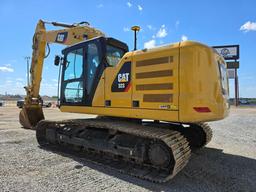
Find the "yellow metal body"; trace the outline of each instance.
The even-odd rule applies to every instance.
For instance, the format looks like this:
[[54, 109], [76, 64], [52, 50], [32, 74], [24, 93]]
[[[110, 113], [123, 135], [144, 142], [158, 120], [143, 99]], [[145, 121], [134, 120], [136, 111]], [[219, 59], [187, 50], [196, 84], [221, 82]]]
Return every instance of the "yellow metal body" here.
[[[63, 105], [59, 108], [64, 112], [68, 112], [92, 114], [131, 118], [159, 120], [177, 122], [192, 122], [209, 121], [221, 119], [227, 116], [229, 107], [227, 103], [228, 95], [228, 85], [224, 85], [227, 90], [223, 92], [223, 77], [220, 71], [221, 65], [226, 68], [223, 58], [216, 53], [213, 49], [205, 45], [196, 42], [186, 41], [169, 45], [151, 49], [140, 50], [126, 53], [115, 67], [106, 67], [98, 84], [92, 102], [92, 106], [67, 106]], [[44, 117], [42, 109], [39, 103], [40, 99], [39, 93], [44, 59], [45, 55], [45, 48], [47, 43], [59, 43], [65, 45], [72, 45], [87, 39], [91, 39], [95, 37], [104, 36], [102, 32], [89, 26], [59, 24], [54, 22], [49, 24], [60, 26], [67, 28], [51, 31], [46, 31], [45, 22], [40, 20], [37, 25], [33, 41], [33, 53], [30, 74], [30, 84], [26, 89], [27, 93], [24, 106], [20, 114], [20, 123], [27, 128], [33, 128]], [[127, 62], [131, 62], [131, 80], [128, 91], [123, 92], [112, 92], [111, 87], [122, 66]], [[106, 106], [106, 101], [111, 101], [111, 105]], [[61, 34], [59, 42], [58, 34]]]
[[[220, 65], [226, 65], [223, 59], [212, 48], [196, 42], [188, 41], [183, 42], [151, 49], [147, 50], [142, 50], [126, 53], [120, 61], [115, 67], [107, 67], [102, 75], [94, 96], [92, 107], [82, 106], [68, 106], [62, 105], [60, 109], [64, 112], [84, 113], [111, 116], [133, 118], [159, 120], [177, 122], [196, 122], [217, 120], [222, 119], [227, 116], [229, 107], [227, 103], [228, 95], [228, 90], [223, 95], [221, 81]], [[111, 92], [111, 86], [119, 71], [125, 62], [131, 62], [131, 88], [126, 92]], [[203, 107], [210, 110], [206, 112], [199, 112], [194, 109]], [[105, 106], [105, 100], [111, 100], [111, 106]], [[139, 106], [132, 105], [134, 101], [138, 102]]]
[[[45, 25], [45, 21], [39, 20], [35, 32], [33, 39], [33, 45], [32, 47], [33, 49], [31, 66], [30, 75], [30, 86], [26, 89], [30, 92], [26, 96], [29, 97], [38, 98], [39, 96], [40, 85], [42, 77], [43, 64], [44, 60], [45, 54], [46, 43], [55, 43], [65, 45], [72, 45], [80, 42], [84, 40], [86, 35], [86, 39], [91, 39], [100, 36], [104, 36], [104, 33], [96, 29], [89, 26], [80, 26], [78, 25], [73, 27], [57, 30], [46, 31]], [[67, 32], [67, 37], [65, 41], [61, 42], [56, 40], [59, 34]]]
[[[40, 103], [40, 97], [39, 93], [42, 76], [43, 65], [44, 63], [46, 43], [54, 43], [66, 45], [72, 45], [80, 42], [86, 39], [90, 39], [101, 36], [105, 36], [104, 33], [99, 30], [94, 28], [87, 25], [70, 25], [53, 22], [46, 22], [39, 20], [38, 24], [37, 24], [33, 39], [33, 44], [32, 48], [33, 48], [32, 58], [30, 70], [30, 79], [29, 86], [25, 88], [27, 93], [22, 111], [20, 113], [19, 119], [23, 127], [28, 128], [34, 128], [37, 123], [44, 118], [42, 108], [39, 103]], [[50, 24], [55, 26], [59, 26], [66, 27], [65, 29], [46, 31], [45, 24]], [[61, 39], [64, 38], [60, 36], [60, 40], [64, 40], [59, 42], [58, 35], [65, 35], [65, 39]]]

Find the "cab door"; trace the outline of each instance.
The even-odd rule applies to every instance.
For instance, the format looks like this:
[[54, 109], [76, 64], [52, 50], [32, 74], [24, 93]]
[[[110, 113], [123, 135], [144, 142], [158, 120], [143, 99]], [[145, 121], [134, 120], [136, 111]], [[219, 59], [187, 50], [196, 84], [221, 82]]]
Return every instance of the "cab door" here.
[[90, 41], [86, 44], [86, 48], [84, 62], [85, 68], [84, 66], [85, 71], [84, 75], [85, 83], [85, 105], [88, 106], [92, 106], [92, 104], [95, 94], [96, 90], [105, 67], [103, 60], [102, 47], [102, 43], [101, 39], [97, 39], [95, 40]]
[[76, 49], [68, 50], [65, 54], [65, 59], [63, 67], [62, 79], [61, 90], [61, 104], [68, 105], [83, 105], [85, 102], [85, 97], [84, 86], [85, 82], [83, 77], [84, 75], [84, 48], [80, 47]]
[[65, 59], [62, 76], [61, 97], [61, 104], [67, 105], [92, 106], [92, 101], [99, 81], [102, 74], [104, 70], [104, 66], [102, 54], [101, 37], [93, 40], [84, 42], [68, 48], [63, 51]]

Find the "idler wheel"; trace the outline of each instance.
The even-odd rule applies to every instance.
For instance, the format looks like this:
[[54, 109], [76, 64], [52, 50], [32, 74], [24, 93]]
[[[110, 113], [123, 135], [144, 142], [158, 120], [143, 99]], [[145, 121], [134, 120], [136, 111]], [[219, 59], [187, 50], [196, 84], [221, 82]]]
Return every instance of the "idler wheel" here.
[[157, 142], [158, 143], [153, 143], [149, 146], [148, 155], [149, 160], [151, 164], [157, 167], [161, 168], [165, 168], [169, 166], [172, 161], [173, 158], [171, 156], [170, 150], [167, 145], [163, 143]]

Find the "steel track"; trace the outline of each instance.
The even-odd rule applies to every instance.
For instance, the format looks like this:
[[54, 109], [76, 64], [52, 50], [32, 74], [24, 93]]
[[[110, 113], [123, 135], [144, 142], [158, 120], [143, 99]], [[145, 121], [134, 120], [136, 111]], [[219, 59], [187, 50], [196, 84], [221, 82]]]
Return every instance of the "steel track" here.
[[[45, 129], [55, 129], [53, 130], [63, 129], [63, 127], [73, 127], [77, 129], [81, 128], [92, 127], [99, 129], [107, 129], [112, 131], [116, 131], [149, 139], [152, 141], [160, 141], [164, 143], [168, 146], [170, 152], [175, 162], [168, 170], [153, 166], [147, 162], [143, 162], [135, 161], [126, 157], [122, 157], [114, 155], [109, 152], [103, 151], [98, 150], [92, 151], [83, 147], [76, 147], [76, 151], [78, 148], [81, 151], [85, 152], [89, 160], [108, 166], [117, 170], [122, 173], [124, 173], [143, 179], [159, 183], [168, 181], [184, 168], [187, 163], [188, 163], [191, 152], [189, 145], [185, 137], [181, 135], [178, 131], [167, 129], [160, 128], [156, 126], [154, 127], [150, 126], [150, 127], [141, 125], [141, 124], [124, 121], [120, 121], [109, 119], [86, 119], [82, 120], [74, 120], [54, 122], [52, 121], [42, 121], [38, 124], [37, 129], [37, 137], [39, 144], [44, 145], [50, 143], [44, 140], [43, 134], [45, 134]], [[65, 137], [65, 135], [58, 134], [58, 144], [61, 144], [61, 138]]]

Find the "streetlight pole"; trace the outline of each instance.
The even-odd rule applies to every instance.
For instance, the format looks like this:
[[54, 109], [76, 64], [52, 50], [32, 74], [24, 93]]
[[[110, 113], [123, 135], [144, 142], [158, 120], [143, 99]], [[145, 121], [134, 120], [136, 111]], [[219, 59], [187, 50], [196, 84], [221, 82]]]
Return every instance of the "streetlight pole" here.
[[25, 59], [27, 62], [27, 86], [29, 86], [29, 65], [30, 57], [28, 56], [26, 56]]

